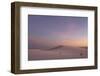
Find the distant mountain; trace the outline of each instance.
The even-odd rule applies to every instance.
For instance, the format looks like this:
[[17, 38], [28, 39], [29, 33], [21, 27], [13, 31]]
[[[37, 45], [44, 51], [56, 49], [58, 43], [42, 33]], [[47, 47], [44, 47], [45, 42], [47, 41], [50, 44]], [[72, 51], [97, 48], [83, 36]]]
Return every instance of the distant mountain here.
[[53, 51], [57, 50], [55, 51], [60, 50], [58, 51], [63, 50], [78, 50], [87, 49], [89, 47], [79, 47], [69, 46], [60, 45], [47, 49], [44, 50], [50, 51], [54, 50]]
[[88, 49], [88, 47], [79, 47], [81, 48]]
[[61, 45], [54, 47], [47, 50], [52, 50], [61, 48], [65, 47], [62, 45]]

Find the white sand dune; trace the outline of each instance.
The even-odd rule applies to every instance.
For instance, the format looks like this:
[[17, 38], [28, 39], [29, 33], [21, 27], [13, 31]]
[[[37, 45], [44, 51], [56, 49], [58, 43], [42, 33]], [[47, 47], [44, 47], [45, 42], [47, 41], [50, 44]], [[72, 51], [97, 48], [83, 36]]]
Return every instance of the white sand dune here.
[[73, 47], [67, 46], [59, 46], [54, 48], [48, 49], [43, 49], [45, 50], [41, 49], [29, 49], [28, 52], [29, 50], [28, 55], [28, 59], [31, 60], [44, 60], [57, 59], [69, 59], [82, 58], [87, 58], [88, 57], [88, 53], [86, 48]]

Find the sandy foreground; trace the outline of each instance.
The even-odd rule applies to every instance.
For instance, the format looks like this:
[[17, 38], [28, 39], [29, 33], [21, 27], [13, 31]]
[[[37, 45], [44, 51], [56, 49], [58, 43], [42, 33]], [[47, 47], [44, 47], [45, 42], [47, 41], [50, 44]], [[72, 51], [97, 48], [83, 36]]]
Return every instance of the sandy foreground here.
[[60, 47], [62, 48], [50, 49], [49, 50], [47, 49], [42, 50], [44, 49], [29, 49], [28, 52], [28, 60], [44, 60], [57, 59], [69, 59], [82, 58], [87, 58], [88, 56], [88, 52], [86, 48], [72, 47]]

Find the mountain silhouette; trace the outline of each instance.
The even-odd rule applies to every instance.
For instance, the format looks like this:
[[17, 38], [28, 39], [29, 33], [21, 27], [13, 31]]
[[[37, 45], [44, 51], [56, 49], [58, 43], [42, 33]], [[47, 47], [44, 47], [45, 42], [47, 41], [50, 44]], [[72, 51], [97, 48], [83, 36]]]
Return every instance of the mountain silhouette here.
[[65, 47], [62, 45], [61, 45], [54, 47], [47, 50], [52, 50], [61, 48]]
[[49, 51], [54, 50], [52, 51], [57, 50], [76, 50], [87, 49], [87, 47], [79, 47], [69, 46], [60, 45], [56, 46], [45, 50], [51, 50]]
[[79, 47], [81, 48], [88, 49], [88, 47]]

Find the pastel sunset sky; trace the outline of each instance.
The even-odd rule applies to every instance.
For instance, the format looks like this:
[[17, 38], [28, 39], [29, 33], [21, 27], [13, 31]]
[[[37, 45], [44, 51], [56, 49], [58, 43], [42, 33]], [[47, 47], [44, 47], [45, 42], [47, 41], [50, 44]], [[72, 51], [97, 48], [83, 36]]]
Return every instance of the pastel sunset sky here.
[[88, 18], [86, 17], [79, 17], [63, 16], [52, 16], [36, 15], [29, 15], [28, 18], [28, 44], [29, 48], [43, 48], [55, 46], [62, 45], [67, 46], [71, 46], [82, 47], [87, 46], [88, 42], [87, 44], [88, 40], [87, 42], [88, 32]]

